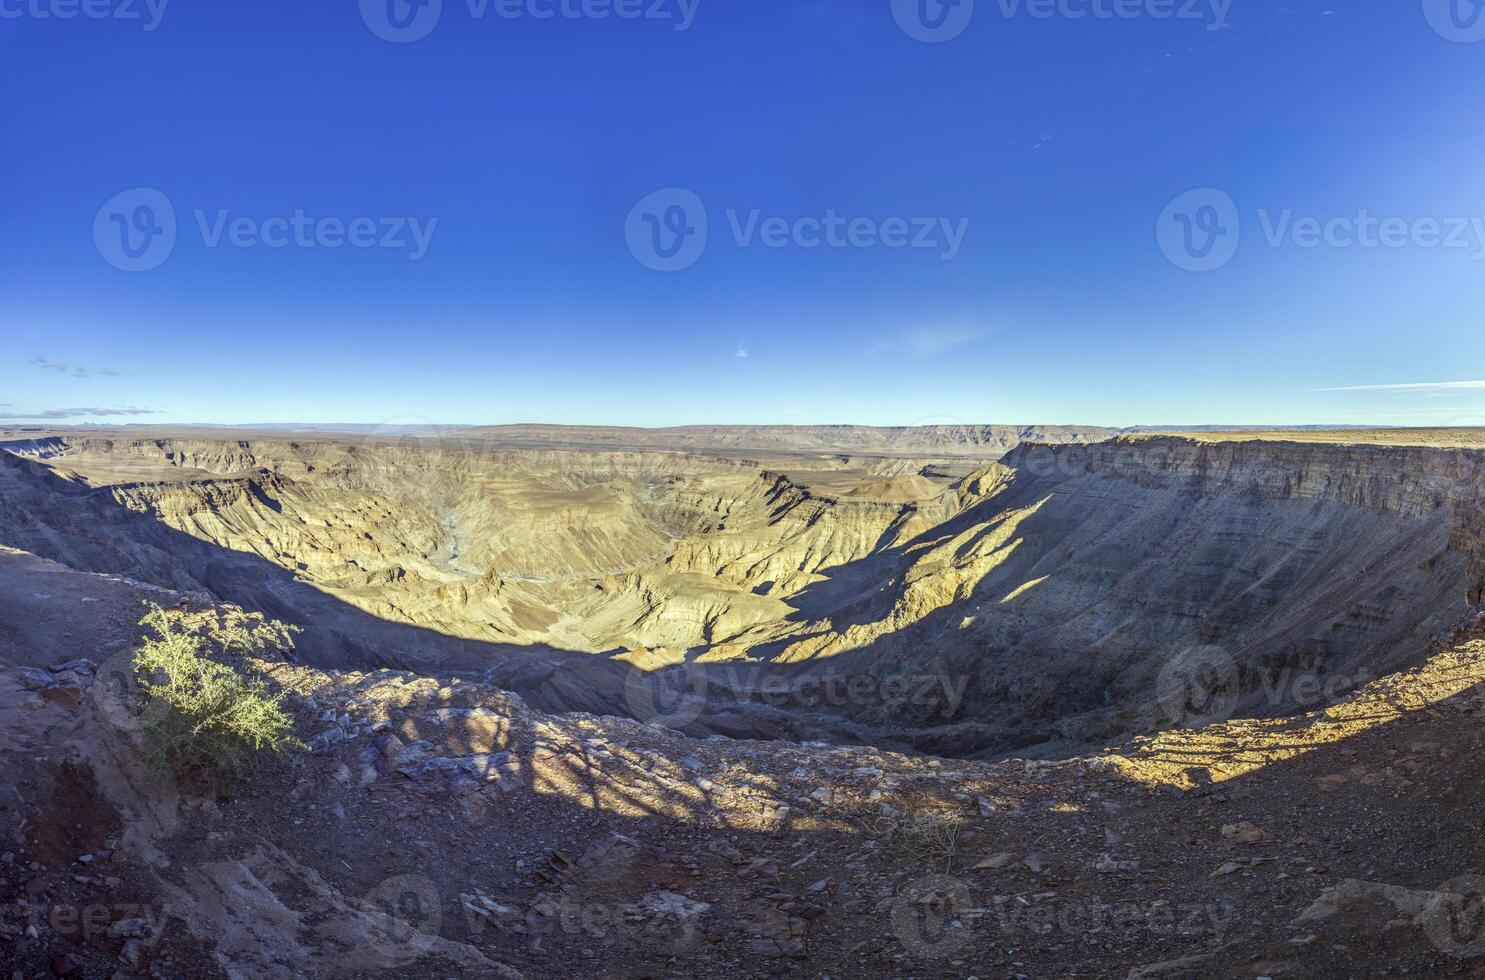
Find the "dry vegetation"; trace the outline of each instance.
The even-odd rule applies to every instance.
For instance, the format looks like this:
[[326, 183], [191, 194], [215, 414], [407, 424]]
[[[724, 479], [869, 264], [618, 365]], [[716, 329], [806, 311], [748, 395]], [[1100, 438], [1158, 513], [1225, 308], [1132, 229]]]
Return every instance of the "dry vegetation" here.
[[140, 697], [139, 716], [150, 757], [156, 766], [182, 776], [202, 774], [238, 778], [302, 746], [281, 698], [242, 656], [286, 648], [291, 628], [235, 611], [220, 616], [215, 610], [194, 616], [181, 610], [154, 606], [141, 621], [147, 635], [133, 656]]

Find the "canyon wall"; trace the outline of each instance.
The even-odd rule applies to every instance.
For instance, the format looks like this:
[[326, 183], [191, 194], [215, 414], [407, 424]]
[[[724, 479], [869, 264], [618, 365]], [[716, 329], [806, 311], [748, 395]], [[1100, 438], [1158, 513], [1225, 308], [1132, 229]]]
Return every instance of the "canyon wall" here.
[[[461, 440], [131, 439], [90, 436], [9, 443], [0, 456], [0, 543], [70, 565], [233, 601], [304, 627], [299, 655], [323, 666], [402, 666], [435, 673], [490, 674], [547, 709], [632, 713], [623, 687], [634, 671], [684, 663], [704, 675], [708, 704], [689, 725], [728, 734], [882, 740], [959, 754], [1083, 745], [1161, 726], [1159, 687], [1171, 664], [1196, 649], [1232, 665], [1239, 714], [1284, 713], [1319, 689], [1344, 691], [1415, 660], [1480, 597], [1483, 454], [1472, 450], [1127, 437], [1095, 444], [1025, 445], [954, 480], [929, 459], [896, 462], [887, 472], [825, 456], [786, 473], [725, 453], [552, 449], [477, 451]], [[840, 679], [855, 680], [861, 695], [807, 696]], [[898, 681], [923, 687], [923, 697], [881, 696]]]

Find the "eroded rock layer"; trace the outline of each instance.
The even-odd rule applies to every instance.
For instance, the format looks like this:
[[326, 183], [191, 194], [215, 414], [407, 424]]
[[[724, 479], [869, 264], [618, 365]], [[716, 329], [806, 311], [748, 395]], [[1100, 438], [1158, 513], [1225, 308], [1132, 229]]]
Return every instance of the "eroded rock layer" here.
[[[303, 627], [297, 655], [321, 668], [401, 668], [487, 679], [521, 693], [542, 710], [656, 716], [689, 733], [863, 741], [956, 754], [1067, 750], [1170, 724], [1169, 681], [1197, 656], [1229, 713], [1263, 716], [1304, 708], [1412, 662], [1479, 597], [1481, 452], [1466, 450], [1147, 437], [1050, 445], [1021, 442], [999, 461], [847, 455], [753, 459], [723, 452], [487, 447], [467, 438], [113, 438], [89, 435], [11, 441], [0, 454], [0, 543], [73, 566], [233, 602]], [[683, 710], [657, 709], [674, 677], [677, 664]], [[818, 433], [849, 443], [854, 431]]]

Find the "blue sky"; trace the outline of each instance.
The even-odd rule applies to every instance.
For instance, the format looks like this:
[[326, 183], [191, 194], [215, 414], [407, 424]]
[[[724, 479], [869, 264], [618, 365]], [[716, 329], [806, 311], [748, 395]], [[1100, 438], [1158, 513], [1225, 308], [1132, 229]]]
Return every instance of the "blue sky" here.
[[[77, 412], [64, 421], [217, 422], [917, 423], [921, 422], [1485, 424], [1485, 376], [1485, 133], [1478, 107], [1485, 57], [1468, 16], [1441, 27], [1437, 2], [1124, 0], [1127, 17], [1105, 16], [1116, 0], [1061, 0], [1045, 8], [998, 0], [942, 10], [953, 38], [927, 44], [938, 0], [919, 10], [908, 0], [615, 0], [657, 16], [620, 18], [605, 1], [442, 0], [441, 10], [393, 7], [427, 36], [391, 42], [386, 0], [180, 2], [89, 0], [101, 17], [59, 18], [73, 0], [0, 0], [0, 80], [8, 91], [0, 204], [0, 416]], [[169, 255], [146, 271], [127, 271], [121, 243], [163, 242], [159, 197], [139, 198], [141, 187], [161, 195], [175, 214]], [[1200, 236], [1234, 235], [1230, 260], [1193, 272]], [[690, 243], [675, 271], [655, 271], [650, 233]], [[1186, 217], [1165, 213], [1173, 200], [1202, 187]], [[835, 244], [818, 244], [831, 217], [842, 223]], [[345, 241], [356, 218], [364, 244]]]

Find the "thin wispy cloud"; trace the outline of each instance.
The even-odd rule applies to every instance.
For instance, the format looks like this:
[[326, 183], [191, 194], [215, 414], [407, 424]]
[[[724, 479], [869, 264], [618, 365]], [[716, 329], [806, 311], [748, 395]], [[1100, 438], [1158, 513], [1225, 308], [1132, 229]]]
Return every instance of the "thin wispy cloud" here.
[[43, 370], [76, 378], [89, 378], [94, 376], [115, 377], [119, 376], [119, 372], [109, 368], [93, 369], [80, 365], [72, 365], [65, 362], [57, 362], [39, 355], [32, 358], [29, 363]]
[[878, 352], [904, 353], [919, 356], [927, 356], [939, 354], [969, 345], [977, 341], [984, 335], [984, 331], [977, 328], [956, 326], [926, 326], [907, 329], [895, 336], [878, 342], [874, 349]]
[[161, 410], [130, 406], [126, 407], [85, 407], [52, 409], [29, 413], [0, 413], [0, 420], [40, 420], [85, 417], [141, 416], [159, 414], [164, 414]]
[[743, 343], [739, 342], [734, 352], [731, 356], [735, 359], [745, 359], [751, 356]]
[[1367, 391], [1439, 391], [1469, 389], [1485, 389], [1485, 380], [1470, 380], [1469, 381], [1427, 382], [1327, 387], [1309, 389], [1305, 391], [1316, 392]]

